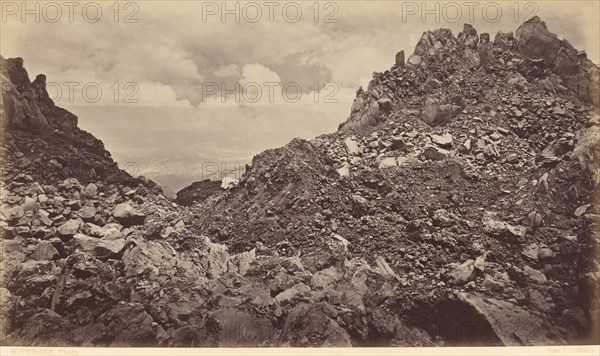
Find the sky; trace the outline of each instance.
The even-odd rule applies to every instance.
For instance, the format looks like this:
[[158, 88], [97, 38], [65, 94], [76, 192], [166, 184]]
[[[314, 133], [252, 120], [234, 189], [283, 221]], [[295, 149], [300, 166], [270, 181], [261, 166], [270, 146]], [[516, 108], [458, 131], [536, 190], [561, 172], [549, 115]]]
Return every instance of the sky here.
[[29, 2], [1, 0], [0, 5], [0, 52], [5, 58], [22, 56], [31, 79], [41, 72], [47, 75], [49, 93], [58, 104], [79, 116], [80, 127], [99, 137], [120, 164], [135, 163], [136, 172], [164, 182], [178, 176], [178, 183], [163, 183], [177, 189], [203, 177], [202, 162], [245, 163], [262, 150], [283, 145], [295, 137], [311, 138], [335, 130], [347, 117], [358, 86], [366, 87], [373, 74], [390, 68], [399, 49], [411, 54], [423, 31], [443, 27], [458, 35], [464, 23], [472, 23], [479, 32], [489, 32], [492, 38], [499, 31], [514, 31], [521, 22], [534, 15], [539, 15], [560, 38], [567, 38], [576, 48], [585, 50], [592, 61], [599, 63], [599, 1], [461, 1], [449, 2], [427, 1], [298, 1], [290, 2], [268, 1], [245, 2], [231, 1], [116, 1]]

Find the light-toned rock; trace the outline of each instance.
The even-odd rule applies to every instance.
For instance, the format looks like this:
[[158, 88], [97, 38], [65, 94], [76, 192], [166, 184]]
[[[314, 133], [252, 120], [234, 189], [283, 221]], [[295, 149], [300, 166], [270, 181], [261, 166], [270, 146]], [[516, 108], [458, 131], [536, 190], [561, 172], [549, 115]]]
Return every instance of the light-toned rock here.
[[421, 65], [422, 60], [421, 56], [413, 54], [413, 55], [410, 56], [407, 62], [409, 64], [417, 66], [416, 65]]
[[431, 135], [431, 139], [433, 143], [442, 147], [450, 147], [452, 144], [453, 140], [453, 136], [448, 133], [444, 133], [446, 134], [438, 135]]
[[360, 149], [356, 140], [354, 137], [348, 137], [344, 139], [344, 145], [347, 152], [351, 155], [358, 155], [360, 151]]
[[475, 260], [469, 259], [462, 263], [463, 264], [458, 265], [448, 274], [451, 278], [456, 284], [462, 284], [466, 283], [474, 278]]
[[60, 236], [67, 237], [71, 237], [78, 233], [84, 223], [81, 219], [72, 219], [61, 225], [58, 229], [58, 233]]
[[121, 203], [116, 206], [113, 210], [112, 214], [115, 219], [125, 226], [129, 226], [143, 224], [145, 219], [145, 215], [139, 212], [132, 206], [128, 203]]
[[225, 190], [227, 190], [235, 187], [239, 184], [239, 180], [231, 177], [225, 176], [227, 177], [223, 177], [221, 184], [221, 188]]
[[87, 198], [92, 198], [96, 196], [98, 189], [98, 188], [95, 183], [90, 183], [84, 187], [82, 191], [82, 195]]

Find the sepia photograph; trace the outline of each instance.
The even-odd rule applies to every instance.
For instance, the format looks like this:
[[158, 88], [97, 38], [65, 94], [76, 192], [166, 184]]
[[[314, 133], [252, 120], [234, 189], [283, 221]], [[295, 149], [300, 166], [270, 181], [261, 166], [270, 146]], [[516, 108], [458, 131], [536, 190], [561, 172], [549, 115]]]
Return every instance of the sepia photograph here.
[[4, 355], [374, 355], [502, 355], [507, 354], [600, 355], [600, 0], [483, 1], [323, 0], [270, 1], [120, 0], [0, 1], [0, 353]]

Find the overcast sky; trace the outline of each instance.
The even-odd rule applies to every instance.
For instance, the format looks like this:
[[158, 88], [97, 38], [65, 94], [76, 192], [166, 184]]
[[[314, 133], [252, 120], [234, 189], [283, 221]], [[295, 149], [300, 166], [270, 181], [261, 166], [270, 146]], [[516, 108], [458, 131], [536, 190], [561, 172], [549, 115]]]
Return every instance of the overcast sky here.
[[[310, 137], [333, 130], [347, 117], [357, 87], [366, 86], [374, 71], [383, 71], [392, 67], [395, 53], [402, 49], [411, 54], [422, 31], [447, 26], [457, 35], [466, 21], [472, 23], [479, 32], [514, 31], [522, 21], [532, 14], [539, 15], [559, 37], [568, 39], [576, 48], [587, 50], [589, 58], [598, 63], [600, 55], [598, 41], [600, 8], [597, 1], [541, 1], [516, 3], [512, 1], [480, 2], [426, 2], [427, 10], [422, 7], [423, 1], [349, 1], [327, 2], [297, 1], [292, 3], [259, 1], [252, 3], [227, 1], [225, 9], [222, 2], [170, 1], [144, 1], [122, 2], [116, 8], [113, 1], [78, 2], [70, 9], [61, 2], [29, 2], [29, 11], [39, 6], [39, 22], [35, 13], [25, 14], [20, 2], [1, 1], [0, 53], [5, 57], [22, 57], [32, 79], [39, 73], [45, 73], [52, 86], [49, 91], [59, 104], [80, 116], [80, 125], [102, 139], [117, 159], [145, 160], [139, 155], [146, 154], [162, 139], [171, 141], [160, 151], [167, 155], [190, 154], [221, 160], [225, 156], [246, 159], [266, 148], [280, 145], [297, 136]], [[210, 143], [212, 153], [202, 152], [195, 139]], [[232, 92], [237, 86], [247, 90], [237, 98]], [[78, 83], [71, 96], [68, 82]], [[221, 88], [229, 89], [229, 94], [218, 92]], [[234, 10], [223, 18], [225, 10]]]

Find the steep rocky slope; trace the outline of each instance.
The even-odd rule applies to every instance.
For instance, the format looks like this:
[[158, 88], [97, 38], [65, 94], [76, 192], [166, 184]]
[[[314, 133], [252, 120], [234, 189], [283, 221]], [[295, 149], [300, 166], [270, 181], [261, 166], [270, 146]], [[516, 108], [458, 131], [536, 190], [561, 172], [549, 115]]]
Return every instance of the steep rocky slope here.
[[121, 181], [132, 180], [131, 176], [118, 168], [101, 141], [89, 133], [77, 127], [78, 118], [73, 114], [55, 105], [46, 90], [46, 78], [42, 73], [31, 83], [21, 58], [7, 59], [0, 57], [0, 83], [2, 87], [2, 94], [0, 98], [0, 105], [2, 132], [2, 166], [5, 180], [11, 180], [22, 171], [32, 175], [36, 182], [55, 182], [59, 179], [75, 177], [85, 182], [102, 181]]
[[221, 188], [221, 182], [206, 179], [206, 180], [195, 182], [181, 190], [177, 192], [175, 200], [176, 203], [181, 205], [188, 206], [195, 204], [201, 203], [209, 197], [219, 192]]
[[[349, 117], [336, 132], [309, 141], [296, 139], [281, 148], [266, 151], [254, 157], [237, 186], [217, 190], [214, 183], [198, 182], [178, 194], [178, 204], [168, 201], [150, 181], [130, 178], [123, 172], [105, 175], [101, 167], [116, 167], [98, 140], [76, 128], [73, 117], [44, 99], [43, 78], [30, 83], [19, 59], [2, 61], [3, 82], [11, 82], [0, 109], [7, 139], [2, 152], [8, 173], [2, 176], [3, 259], [0, 289], [3, 312], [3, 343], [31, 345], [296, 346], [443, 345], [517, 345], [598, 342], [598, 203], [594, 199], [600, 180], [598, 167], [600, 119], [598, 112], [598, 68], [566, 42], [559, 40], [535, 17], [512, 34], [499, 33], [494, 40], [467, 25], [457, 37], [444, 28], [425, 33], [406, 62], [402, 51], [389, 71], [375, 74], [367, 90], [359, 90]], [[87, 162], [80, 171], [52, 168], [53, 154], [67, 162]]]

